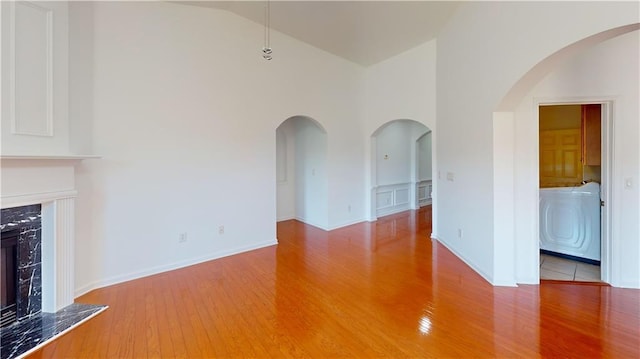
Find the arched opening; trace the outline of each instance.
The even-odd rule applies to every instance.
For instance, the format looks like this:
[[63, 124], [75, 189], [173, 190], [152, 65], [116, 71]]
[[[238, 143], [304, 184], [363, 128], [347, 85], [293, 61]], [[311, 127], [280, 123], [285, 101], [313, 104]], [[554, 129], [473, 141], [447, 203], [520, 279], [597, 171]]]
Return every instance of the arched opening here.
[[327, 134], [323, 126], [311, 117], [303, 116], [293, 116], [284, 121], [276, 130], [276, 184], [277, 221], [296, 219], [307, 224], [326, 229], [328, 221], [327, 150]]
[[431, 132], [429, 128], [419, 122], [411, 120], [393, 120], [379, 127], [371, 136], [371, 191], [370, 218], [374, 220], [380, 217], [411, 209], [418, 209], [421, 205], [429, 205], [431, 200], [432, 147], [431, 142]]
[[[539, 107], [544, 105], [597, 104], [602, 105], [602, 167], [601, 194], [604, 204], [601, 208], [602, 221], [601, 262], [601, 280], [616, 286], [637, 286], [638, 278], [628, 273], [638, 273], [638, 245], [627, 238], [637, 237], [638, 227], [637, 193], [633, 193], [633, 188], [627, 188], [624, 173], [638, 173], [637, 161], [630, 161], [626, 154], [631, 152], [634, 159], [638, 158], [638, 133], [637, 129], [638, 101], [637, 83], [628, 78], [638, 78], [638, 23], [609, 30], [581, 40], [555, 53], [536, 65], [513, 86], [498, 106], [499, 112], [494, 112], [494, 159], [495, 223], [500, 223], [495, 232], [495, 245], [505, 253], [513, 251], [516, 255], [496, 257], [495, 267], [507, 273], [515, 268], [515, 280], [519, 283], [539, 283], [541, 277], [540, 250], [541, 221], [539, 180], [540, 146]], [[623, 142], [627, 144], [624, 159], [620, 155]], [[627, 147], [635, 143], [635, 148]]]

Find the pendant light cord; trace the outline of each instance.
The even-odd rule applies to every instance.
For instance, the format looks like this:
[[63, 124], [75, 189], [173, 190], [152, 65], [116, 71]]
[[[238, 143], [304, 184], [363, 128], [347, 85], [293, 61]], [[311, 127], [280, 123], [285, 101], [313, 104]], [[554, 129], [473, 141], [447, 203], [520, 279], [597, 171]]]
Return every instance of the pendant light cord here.
[[265, 23], [264, 32], [264, 46], [262, 50], [263, 54], [263, 58], [266, 60], [271, 60], [272, 58], [271, 53], [272, 55], [272, 50], [270, 46], [270, 0], [266, 0], [265, 5], [265, 14], [264, 25]]

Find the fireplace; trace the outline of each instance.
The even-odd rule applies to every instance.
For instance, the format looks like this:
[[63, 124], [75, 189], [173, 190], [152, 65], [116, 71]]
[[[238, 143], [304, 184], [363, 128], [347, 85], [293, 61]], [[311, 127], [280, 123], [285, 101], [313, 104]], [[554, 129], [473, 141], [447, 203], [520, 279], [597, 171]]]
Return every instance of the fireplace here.
[[[3, 251], [0, 278], [5, 274], [4, 266], [8, 266], [12, 259], [17, 267], [14, 287], [9, 276], [2, 280], [7, 283], [4, 288], [15, 288], [15, 322], [0, 329], [1, 343], [0, 359], [21, 357], [104, 310], [107, 306], [74, 303], [75, 291], [74, 279], [75, 207], [75, 165], [81, 160], [92, 156], [14, 156], [0, 155], [0, 202], [2, 209], [0, 220], [0, 229], [3, 240], [6, 232], [17, 230], [16, 246], [10, 245], [14, 240], [9, 240]], [[3, 289], [3, 302], [10, 303], [8, 289], [6, 295]]]
[[2, 269], [1, 276], [2, 291], [1, 295], [2, 303], [0, 307], [1, 318], [0, 327], [6, 326], [18, 321], [24, 320], [40, 313], [42, 309], [42, 285], [41, 242], [41, 205], [37, 204], [18, 207], [2, 209], [0, 216], [0, 239], [2, 250], [0, 265]]
[[17, 320], [16, 302], [17, 282], [17, 242], [19, 231], [17, 230], [2, 232], [0, 239], [0, 328], [11, 324]]
[[[2, 170], [0, 174], [2, 214], [3, 231], [9, 229], [8, 222], [17, 221], [22, 225], [31, 217], [36, 217], [39, 222], [39, 229], [31, 228], [21, 228], [21, 235], [31, 236], [27, 243], [34, 249], [38, 247], [39, 251], [26, 251], [23, 255], [32, 255], [29, 260], [39, 260], [41, 264], [30, 268], [35, 271], [19, 273], [18, 278], [25, 278], [30, 276], [39, 277], [42, 288], [31, 288], [38, 291], [41, 299], [40, 310], [45, 313], [55, 313], [74, 302], [75, 294], [74, 276], [75, 208], [75, 164], [82, 158], [74, 157], [1, 156]], [[10, 220], [6, 215], [6, 210], [18, 207], [30, 207], [35, 205], [38, 210]], [[23, 260], [20, 248], [17, 248], [18, 262]], [[41, 237], [36, 245], [34, 235]]]

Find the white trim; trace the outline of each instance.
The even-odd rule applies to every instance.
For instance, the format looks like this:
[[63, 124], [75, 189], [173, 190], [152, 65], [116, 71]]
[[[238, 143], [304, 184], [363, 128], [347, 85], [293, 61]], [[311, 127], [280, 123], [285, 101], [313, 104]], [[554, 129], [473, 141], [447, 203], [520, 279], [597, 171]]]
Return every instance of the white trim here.
[[[567, 105], [602, 104], [602, 138], [601, 191], [605, 206], [601, 216], [601, 280], [613, 286], [618, 286], [612, 272], [613, 264], [613, 258], [620, 258], [614, 255], [613, 250], [612, 224], [611, 224], [613, 205], [611, 202], [612, 198], [612, 183], [611, 179], [614, 172], [614, 121], [613, 121], [617, 98], [614, 96], [587, 96], [583, 97], [536, 97], [533, 99], [535, 120], [539, 122], [539, 107], [546, 105]], [[539, 228], [540, 224], [539, 215], [539, 201], [536, 201], [535, 230], [535, 238], [539, 238]], [[535, 162], [539, 163], [539, 148], [536, 146]], [[539, 251], [539, 240], [535, 243]], [[539, 138], [539, 129], [536, 134]]]
[[4, 154], [0, 156], [0, 160], [4, 161], [7, 160], [49, 160], [56, 161], [60, 160], [73, 161], [89, 159], [100, 159], [102, 156], [94, 155], [77, 155], [73, 154], [59, 155], [10, 155]]
[[612, 179], [614, 172], [614, 160], [615, 156], [614, 145], [615, 122], [612, 121], [615, 104], [615, 100], [611, 100], [602, 103], [601, 146], [602, 144], [601, 163], [601, 199], [605, 202], [605, 206], [601, 208], [601, 280], [607, 283], [612, 283], [612, 272], [613, 258], [612, 241], [613, 241], [611, 220], [613, 217], [613, 208], [611, 200], [613, 198], [612, 183]]
[[145, 277], [182, 268], [210, 261], [237, 254], [271, 246], [278, 244], [277, 240], [272, 240], [239, 247], [232, 249], [214, 252], [200, 257], [164, 265], [156, 266], [152, 267], [132, 273], [115, 276], [87, 284], [75, 290], [75, 298], [79, 297], [93, 290]]
[[76, 190], [68, 190], [64, 191], [60, 191], [37, 193], [33, 193], [21, 195], [15, 195], [1, 196], [0, 199], [1, 208], [7, 208], [16, 207], [49, 202], [62, 199], [74, 198], [78, 195]]
[[296, 219], [295, 215], [286, 215], [288, 216], [278, 217], [276, 220], [276, 222], [286, 221], [288, 220], [292, 220]]
[[[376, 212], [376, 218], [405, 211], [411, 209], [411, 188], [415, 184], [411, 182], [402, 182], [404, 183], [399, 183], [380, 185], [374, 187], [373, 197], [374, 197]], [[407, 191], [407, 196], [406, 201], [399, 202], [398, 197], [398, 193], [402, 191]], [[389, 202], [381, 205], [379, 202], [380, 195], [384, 195], [389, 194]]]
[[410, 210], [413, 210], [406, 204], [402, 205], [401, 205], [390, 207], [386, 207], [382, 209], [379, 209], [377, 213], [377, 219], [387, 216], [399, 213]]
[[295, 220], [300, 222], [326, 231], [330, 231], [345, 227], [356, 224], [366, 222], [368, 221], [365, 218], [361, 218], [353, 220], [349, 220], [335, 225], [329, 226], [325, 229], [324, 227], [310, 223], [299, 217], [292, 216], [290, 217], [286, 217], [282, 219], [277, 219], [277, 222], [285, 221], [290, 220]]
[[405, 186], [410, 186], [413, 182], [401, 182], [397, 183], [385, 184], [380, 184], [374, 187], [375, 188], [377, 189], [385, 187]]
[[338, 225], [329, 226], [328, 229], [329, 231], [334, 230], [345, 227], [360, 223], [367, 221], [363, 218], [361, 218], [359, 219], [351, 220], [337, 224]]
[[[9, 6], [10, 19], [9, 20], [9, 114], [11, 125], [11, 133], [17, 135], [41, 136], [46, 137], [53, 137], [53, 38], [53, 11], [29, 2], [23, 1], [21, 2], [11, 2]], [[46, 106], [45, 131], [41, 133], [39, 132], [28, 132], [19, 131], [18, 120], [16, 116], [16, 5], [27, 6], [44, 12], [46, 17], [46, 93]]]
[[[391, 190], [376, 191], [375, 195], [376, 199], [376, 203], [378, 204], [376, 207], [378, 215], [379, 216], [380, 211], [384, 209], [389, 208], [394, 206], [394, 189], [389, 189]], [[389, 202], [390, 203], [381, 205], [377, 202], [383, 195], [387, 195], [388, 194], [389, 196]]]
[[309, 221], [306, 219], [296, 215], [294, 219], [305, 224], [327, 231], [328, 230], [326, 226], [320, 224], [315, 222]]
[[41, 257], [42, 275], [42, 312], [53, 313], [73, 303], [74, 296], [75, 268], [75, 199], [77, 192], [74, 190], [8, 196], [2, 197], [2, 209], [35, 204], [42, 204], [42, 230], [41, 243], [42, 253]]

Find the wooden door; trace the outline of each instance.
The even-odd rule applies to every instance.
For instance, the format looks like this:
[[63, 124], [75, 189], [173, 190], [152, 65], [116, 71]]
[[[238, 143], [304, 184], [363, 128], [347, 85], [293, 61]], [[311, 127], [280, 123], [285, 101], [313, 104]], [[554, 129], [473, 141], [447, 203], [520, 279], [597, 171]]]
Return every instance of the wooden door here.
[[540, 188], [578, 185], [582, 180], [582, 169], [581, 156], [582, 152], [581, 139], [581, 129], [564, 129], [562, 130], [550, 130], [540, 131], [540, 153], [539, 157], [540, 173]]
[[583, 152], [583, 164], [587, 166], [601, 166], [601, 104], [592, 104], [590, 105], [582, 105], [582, 130]]

